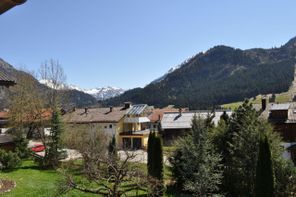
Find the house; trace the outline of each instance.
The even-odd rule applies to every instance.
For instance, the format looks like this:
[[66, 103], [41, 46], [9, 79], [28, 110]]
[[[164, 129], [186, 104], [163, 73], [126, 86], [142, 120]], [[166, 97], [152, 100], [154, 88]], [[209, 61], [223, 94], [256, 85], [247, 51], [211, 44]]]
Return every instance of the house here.
[[18, 5], [22, 4], [26, 2], [26, 0], [1, 0], [0, 3], [0, 14], [2, 14], [8, 10]]
[[283, 141], [288, 142], [292, 142], [296, 141], [296, 108], [295, 103], [280, 103], [282, 104], [271, 103], [270, 106], [268, 119], [270, 123], [274, 126], [274, 130], [280, 133], [283, 138]]
[[145, 104], [131, 105], [131, 103], [126, 103], [126, 105], [130, 105], [130, 109], [126, 112], [123, 122], [124, 126], [122, 132], [119, 133], [118, 140], [119, 146], [125, 149], [136, 149], [147, 148], [148, 139], [150, 131], [149, 124], [150, 126], [150, 120], [148, 117], [151, 113], [153, 109], [153, 107], [151, 107]]
[[105, 132], [111, 136], [116, 135], [122, 131], [123, 129], [123, 119], [130, 106], [126, 105], [124, 107], [120, 107], [98, 108], [73, 108], [73, 110], [63, 115], [63, 121], [68, 124], [74, 125], [76, 127], [80, 125], [94, 125], [99, 130], [101, 130]]
[[[203, 119], [207, 118], [207, 116], [212, 112], [210, 111], [205, 110], [193, 111], [187, 111], [183, 112], [181, 109], [179, 112], [165, 112], [161, 121], [161, 126], [162, 130], [161, 133], [163, 138], [164, 144], [165, 145], [170, 145], [178, 138], [187, 135], [190, 130], [191, 130], [191, 126], [192, 120], [194, 116], [195, 115]], [[229, 110], [224, 111], [220, 110], [218, 110], [214, 112], [213, 124], [217, 125], [220, 119], [221, 115], [225, 112], [230, 116], [233, 112]]]
[[[178, 108], [174, 108], [174, 106], [168, 106], [164, 108], [159, 108], [153, 109], [152, 113], [148, 116], [148, 117], [150, 121], [150, 127], [151, 131], [158, 131], [160, 127], [161, 121], [165, 112], [179, 112], [180, 109]], [[189, 109], [187, 108], [183, 108], [180, 110], [185, 111], [189, 111]]]

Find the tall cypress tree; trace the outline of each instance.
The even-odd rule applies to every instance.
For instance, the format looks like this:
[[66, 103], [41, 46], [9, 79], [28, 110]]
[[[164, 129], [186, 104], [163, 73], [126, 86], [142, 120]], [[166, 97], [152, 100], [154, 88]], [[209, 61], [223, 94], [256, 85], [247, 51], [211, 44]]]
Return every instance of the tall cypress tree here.
[[115, 136], [114, 134], [109, 144], [108, 148], [109, 156], [117, 156], [117, 152], [116, 141]]
[[148, 156], [147, 161], [147, 165], [148, 175], [152, 175], [154, 166], [153, 160], [154, 146], [155, 132], [151, 132], [150, 131], [148, 140], [147, 155], [148, 153], [147, 158]]
[[259, 148], [259, 152], [256, 170], [255, 195], [257, 197], [271, 197], [275, 196], [274, 193], [274, 174], [272, 161], [271, 156], [270, 146], [267, 138], [265, 135], [264, 139], [260, 140]]
[[152, 176], [156, 178], [161, 181], [163, 180], [163, 156], [162, 145], [161, 138], [159, 136], [155, 136], [157, 137], [154, 137], [154, 150], [152, 160], [153, 158], [153, 169]]

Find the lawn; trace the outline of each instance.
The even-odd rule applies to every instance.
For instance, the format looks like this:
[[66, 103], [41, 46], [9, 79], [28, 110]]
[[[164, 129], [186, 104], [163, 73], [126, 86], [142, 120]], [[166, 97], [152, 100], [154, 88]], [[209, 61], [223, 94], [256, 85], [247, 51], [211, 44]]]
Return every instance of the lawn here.
[[[31, 197], [41, 197], [54, 196], [56, 189], [56, 181], [63, 176], [54, 170], [40, 170], [36, 164], [32, 161], [24, 161], [22, 165], [19, 169], [9, 172], [1, 173], [0, 178], [5, 178], [16, 181], [17, 185], [15, 189], [8, 193], [1, 196], [6, 197], [22, 197], [26, 196]], [[78, 191], [71, 191], [64, 196], [78, 197], [89, 196], [94, 196], [96, 195], [85, 194]]]
[[[24, 161], [21, 167], [13, 171], [7, 172], [3, 172], [0, 174], [0, 178], [4, 178], [14, 180], [17, 184], [16, 188], [15, 188], [10, 192], [0, 196], [7, 197], [42, 197], [55, 196], [57, 187], [57, 181], [64, 177], [64, 176], [55, 170], [40, 170], [36, 164], [32, 160]], [[73, 190], [62, 196], [65, 197], [88, 197], [97, 196], [99, 195], [88, 194], [75, 190]], [[76, 178], [81, 178], [79, 174], [80, 170], [79, 167], [79, 163], [75, 162], [77, 167], [71, 169], [70, 173], [75, 174]], [[164, 169], [165, 182], [169, 181], [171, 177], [171, 173], [166, 166]], [[146, 171], [146, 164], [133, 164], [138, 165], [141, 170]], [[128, 195], [131, 196], [135, 196], [135, 192], [133, 192]], [[173, 196], [171, 195], [165, 195], [168, 196]]]

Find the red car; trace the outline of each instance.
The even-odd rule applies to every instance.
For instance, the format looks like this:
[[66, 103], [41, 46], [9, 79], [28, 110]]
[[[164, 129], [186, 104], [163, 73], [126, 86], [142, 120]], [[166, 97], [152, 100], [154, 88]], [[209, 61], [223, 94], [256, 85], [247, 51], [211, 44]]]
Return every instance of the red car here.
[[35, 144], [34, 147], [33, 147], [30, 149], [34, 152], [40, 152], [45, 150], [45, 146], [41, 144]]

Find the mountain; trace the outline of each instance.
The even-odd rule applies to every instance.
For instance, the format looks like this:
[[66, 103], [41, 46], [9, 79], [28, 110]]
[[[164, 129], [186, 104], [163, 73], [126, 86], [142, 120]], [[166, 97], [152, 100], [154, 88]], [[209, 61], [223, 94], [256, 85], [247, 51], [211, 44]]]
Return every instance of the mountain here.
[[[75, 90], [83, 92], [92, 96], [95, 98], [97, 99], [95, 100], [101, 101], [117, 96], [118, 96], [125, 92], [124, 91], [123, 89], [115, 87], [109, 87], [111, 86], [98, 88], [88, 89], [83, 89], [75, 85], [67, 85], [63, 84], [58, 87], [56, 87], [57, 89], [62, 90]], [[39, 80], [40, 83], [45, 85], [51, 88], [54, 88], [54, 86], [52, 82], [47, 80]]]
[[[70, 107], [75, 106], [79, 107], [93, 105], [97, 103], [96, 99], [92, 96], [83, 92], [76, 90], [72, 90], [60, 88], [61, 89], [57, 92], [62, 95], [62, 103], [63, 107]], [[14, 67], [6, 62], [2, 59], [0, 57], [0, 73], [4, 73], [8, 76], [15, 79], [17, 83], [17, 76], [22, 75], [31, 75], [27, 73], [26, 72], [15, 69]], [[9, 88], [2, 88], [0, 92], [0, 108], [3, 108], [8, 107], [8, 102], [11, 91]], [[47, 94], [50, 90], [50, 87], [46, 86], [50, 84], [45, 85], [41, 83], [37, 80], [35, 78], [31, 77], [33, 81], [36, 85], [38, 89], [45, 97], [45, 99]], [[41, 82], [45, 83], [47, 82], [43, 81]]]
[[177, 68], [143, 88], [137, 88], [129, 90], [117, 97], [109, 99], [103, 102], [104, 105], [118, 105], [126, 101], [130, 101], [136, 103], [145, 103], [161, 107], [173, 104], [177, 106], [188, 107], [192, 109], [202, 109], [209, 108], [226, 103], [229, 103], [253, 97], [259, 94], [278, 93], [283, 92], [288, 90], [294, 77], [294, 66], [296, 62], [296, 38], [292, 38], [287, 44], [277, 48], [265, 49], [259, 48], [244, 50], [239, 49], [222, 45], [214, 47], [205, 52], [202, 52], [194, 56]]
[[118, 96], [124, 93], [125, 91], [123, 89], [115, 87], [111, 87], [109, 86], [107, 87], [97, 88], [85, 90], [82, 91], [84, 92], [91, 95], [97, 99], [98, 101], [102, 101], [108, 99]]

